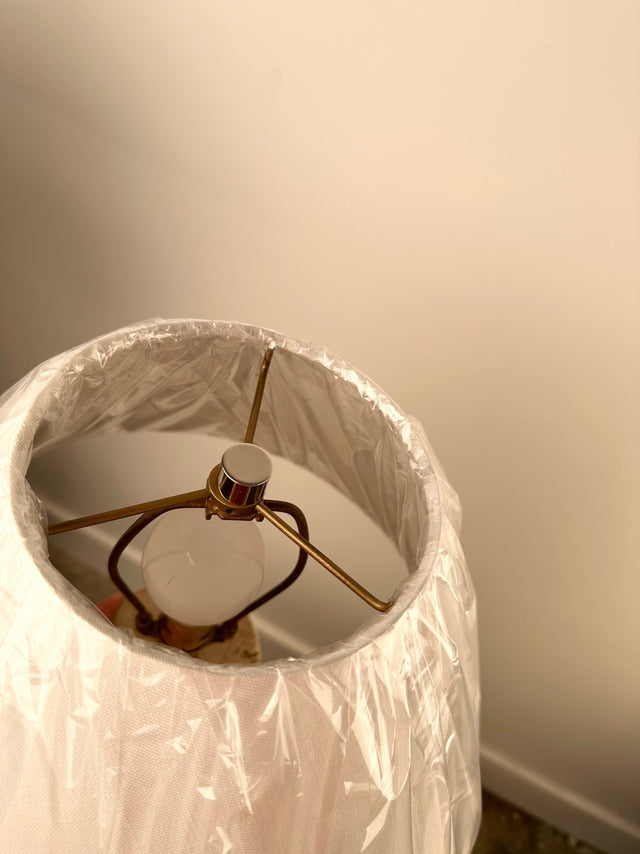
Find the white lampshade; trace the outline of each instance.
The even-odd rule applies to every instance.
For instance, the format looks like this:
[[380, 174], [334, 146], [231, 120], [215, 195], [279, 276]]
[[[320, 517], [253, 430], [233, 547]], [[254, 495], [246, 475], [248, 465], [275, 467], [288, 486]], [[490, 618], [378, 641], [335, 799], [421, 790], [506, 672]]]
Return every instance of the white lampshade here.
[[[250, 854], [412, 854], [469, 853], [479, 821], [478, 681], [474, 594], [456, 532], [459, 506], [419, 426], [359, 371], [323, 350], [256, 327], [206, 321], [148, 322], [110, 334], [43, 363], [0, 400], [0, 850], [24, 854], [131, 854]], [[268, 344], [277, 345], [264, 400], [258, 441], [268, 452], [288, 458], [329, 481], [370, 515], [398, 546], [409, 571], [389, 612], [377, 614], [351, 636], [310, 656], [242, 667], [208, 664], [112, 627], [49, 563], [43, 510], [25, 479], [33, 447], [41, 451], [97, 430], [169, 429], [212, 433], [243, 440], [257, 367]], [[349, 568], [366, 583], [366, 566]]]

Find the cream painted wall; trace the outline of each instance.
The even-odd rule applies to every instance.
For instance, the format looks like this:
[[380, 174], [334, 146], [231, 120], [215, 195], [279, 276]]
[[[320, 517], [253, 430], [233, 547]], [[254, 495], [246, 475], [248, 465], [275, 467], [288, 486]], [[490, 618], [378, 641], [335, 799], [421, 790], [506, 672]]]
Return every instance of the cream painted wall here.
[[[464, 504], [464, 543], [479, 597], [486, 784], [612, 852], [637, 850], [639, 844], [640, 754], [638, 471], [640, 107], [640, 7], [635, 1], [473, 2], [248, 2], [139, 0], [130, 4], [0, 0], [0, 241], [2, 386], [6, 386], [43, 358], [104, 331], [153, 315], [237, 318], [323, 343], [361, 368], [423, 422]], [[73, 490], [52, 477], [42, 489], [63, 504]], [[111, 476], [127, 483], [127, 465]]]

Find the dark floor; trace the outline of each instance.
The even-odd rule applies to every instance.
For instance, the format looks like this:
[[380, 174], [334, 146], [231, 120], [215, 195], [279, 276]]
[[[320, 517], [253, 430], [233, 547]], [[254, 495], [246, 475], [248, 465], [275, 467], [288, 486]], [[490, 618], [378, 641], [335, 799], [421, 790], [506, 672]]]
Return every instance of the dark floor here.
[[472, 854], [602, 854], [590, 846], [549, 826], [523, 811], [487, 792], [483, 792], [483, 816], [479, 834]]
[[[472, 854], [602, 854], [588, 845], [560, 832], [523, 811], [487, 792], [483, 792], [483, 817], [479, 835]], [[110, 580], [106, 575], [84, 565], [63, 550], [51, 544], [50, 559], [66, 577], [93, 601], [99, 601], [112, 593], [114, 588]]]

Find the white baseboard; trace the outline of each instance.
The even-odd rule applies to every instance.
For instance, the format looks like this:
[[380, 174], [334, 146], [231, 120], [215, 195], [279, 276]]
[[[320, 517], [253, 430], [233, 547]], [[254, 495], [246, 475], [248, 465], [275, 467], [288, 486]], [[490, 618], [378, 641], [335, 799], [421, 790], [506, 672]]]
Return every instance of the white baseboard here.
[[584, 841], [608, 854], [638, 854], [640, 850], [640, 826], [633, 824], [592, 802], [585, 799], [547, 779], [533, 773], [527, 769], [514, 763], [507, 757], [483, 745], [481, 752], [481, 767], [483, 787], [577, 839]]
[[[481, 751], [481, 763], [483, 787], [563, 831], [600, 849], [607, 854], [638, 854], [640, 850], [640, 827], [635, 825], [557, 785], [552, 781], [536, 775], [498, 752], [484, 746]], [[308, 644], [257, 614], [252, 617], [261, 638], [265, 660], [287, 656], [301, 656], [313, 651]], [[77, 558], [96, 568], [100, 567], [112, 541], [112, 535], [96, 526], [68, 534], [69, 550]], [[122, 558], [122, 569], [131, 577], [138, 573], [141, 560], [141, 548], [134, 543], [127, 549]], [[72, 518], [74, 513], [47, 500], [47, 509], [52, 522]]]

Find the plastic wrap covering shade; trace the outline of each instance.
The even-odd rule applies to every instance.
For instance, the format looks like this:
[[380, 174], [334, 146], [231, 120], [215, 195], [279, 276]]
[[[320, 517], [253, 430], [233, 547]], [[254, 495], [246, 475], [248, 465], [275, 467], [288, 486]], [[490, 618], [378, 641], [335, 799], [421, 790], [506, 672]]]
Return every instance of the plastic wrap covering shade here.
[[[478, 683], [474, 596], [456, 532], [459, 510], [456, 497], [435, 462], [421, 428], [357, 370], [321, 349], [252, 326], [205, 321], [158, 321], [119, 330], [42, 364], [0, 399], [0, 850], [17, 854], [123, 852], [141, 854], [259, 854], [469, 852], [479, 822]], [[208, 665], [111, 627], [49, 563], [43, 511], [25, 479], [31, 453], [97, 430], [180, 429], [243, 438], [258, 367], [267, 343], [277, 344], [255, 441], [327, 479], [361, 506], [397, 542], [411, 573], [396, 593], [397, 602], [345, 641], [307, 657], [244, 667]], [[348, 569], [366, 585], [365, 566]]]

